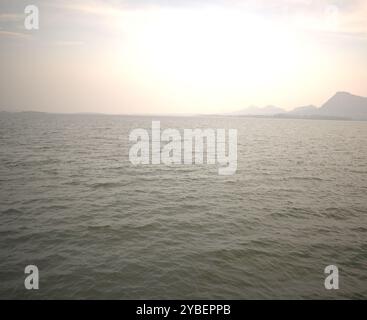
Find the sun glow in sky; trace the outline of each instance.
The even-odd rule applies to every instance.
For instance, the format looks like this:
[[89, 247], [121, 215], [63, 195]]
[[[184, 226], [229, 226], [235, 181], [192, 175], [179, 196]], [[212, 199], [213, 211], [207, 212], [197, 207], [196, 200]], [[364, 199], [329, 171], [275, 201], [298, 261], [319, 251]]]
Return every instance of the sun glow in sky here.
[[[0, 81], [0, 109], [69, 112], [150, 113], [207, 113], [230, 112], [252, 105], [275, 105], [288, 109], [307, 104], [319, 105], [337, 91], [350, 91], [355, 94], [366, 95], [367, 45], [366, 7], [358, 1], [350, 1], [348, 6], [333, 6], [326, 0], [323, 6], [314, 6], [312, 1], [267, 1], [260, 6], [202, 2], [201, 6], [177, 1], [177, 5], [168, 5], [158, 2], [154, 5], [131, 6], [128, 1], [81, 1], [69, 2], [60, 0], [51, 3], [39, 0], [41, 25], [38, 31], [26, 32], [21, 29], [23, 16], [22, 8], [23, 1], [2, 4], [0, 16], [0, 65], [3, 70]], [[270, 2], [281, 8], [275, 11]]]
[[303, 73], [307, 71], [307, 63], [314, 63], [310, 45], [300, 34], [296, 35], [285, 26], [272, 24], [268, 21], [255, 15], [229, 10], [210, 9], [203, 12], [184, 10], [177, 12], [169, 10], [153, 12], [140, 24], [136, 30], [131, 30], [131, 56], [127, 59], [134, 62], [133, 71], [140, 68], [142, 78], [148, 78], [173, 91], [184, 101], [188, 99], [188, 107], [195, 105], [195, 101], [200, 101], [199, 105], [208, 108], [208, 112], [214, 107], [219, 110], [229, 104], [240, 106], [241, 102], [246, 96], [256, 100], [256, 96], [269, 90], [275, 92], [296, 77], [298, 73]]

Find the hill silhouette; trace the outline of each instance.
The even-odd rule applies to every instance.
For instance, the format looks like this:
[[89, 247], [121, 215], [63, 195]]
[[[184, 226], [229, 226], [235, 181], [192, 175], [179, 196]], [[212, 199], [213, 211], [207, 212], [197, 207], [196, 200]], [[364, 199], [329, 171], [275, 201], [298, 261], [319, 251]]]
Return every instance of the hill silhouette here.
[[322, 106], [318, 111], [318, 114], [322, 115], [338, 117], [343, 117], [352, 119], [357, 120], [367, 120], [367, 98], [359, 96], [354, 95], [347, 92], [338, 92], [326, 102]]
[[236, 112], [232, 113], [232, 115], [254, 116], [259, 116], [283, 118], [296, 118], [319, 119], [339, 119], [362, 120], [367, 120], [367, 98], [351, 94], [351, 93], [341, 91], [337, 93], [329, 99], [319, 108], [313, 105], [304, 106], [296, 108], [288, 112], [283, 109], [277, 107], [271, 106], [260, 108], [252, 106]]

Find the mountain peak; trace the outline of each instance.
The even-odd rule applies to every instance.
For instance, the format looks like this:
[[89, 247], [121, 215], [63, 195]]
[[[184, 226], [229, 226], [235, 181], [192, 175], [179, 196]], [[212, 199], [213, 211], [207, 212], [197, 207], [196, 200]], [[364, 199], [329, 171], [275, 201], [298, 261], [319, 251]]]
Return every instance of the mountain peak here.
[[320, 114], [325, 115], [331, 115], [340, 117], [344, 117], [354, 119], [367, 119], [367, 98], [351, 94], [351, 93], [341, 91], [338, 92], [326, 102], [323, 105], [320, 109]]
[[269, 105], [264, 107], [250, 106], [242, 110], [232, 113], [232, 115], [244, 115], [249, 116], [253, 115], [258, 116], [262, 116], [293, 117], [316, 118], [326, 119], [324, 118], [338, 119], [367, 120], [367, 98], [365, 97], [355, 95], [345, 91], [338, 91], [319, 108], [313, 105], [307, 105], [296, 108], [291, 111], [287, 112], [284, 110], [275, 106]]
[[335, 96], [341, 95], [345, 95], [352, 96], [352, 94], [348, 92], [344, 91], [339, 91], [337, 92], [336, 92]]
[[303, 106], [296, 108], [289, 112], [291, 114], [303, 116], [308, 116], [312, 115], [317, 114], [318, 110], [318, 109], [316, 106], [312, 105], [306, 105], [308, 106]]

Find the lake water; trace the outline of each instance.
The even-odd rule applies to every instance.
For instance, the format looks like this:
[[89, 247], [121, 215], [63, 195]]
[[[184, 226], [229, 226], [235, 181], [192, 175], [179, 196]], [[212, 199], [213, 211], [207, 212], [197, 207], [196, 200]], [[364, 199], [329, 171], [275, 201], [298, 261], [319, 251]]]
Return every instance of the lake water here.
[[[213, 299], [346, 298], [367, 298], [367, 122], [330, 121], [225, 117], [142, 117], [87, 115], [55, 115], [24, 113], [12, 114], [0, 113], [0, 298], [142, 299], [157, 298]], [[128, 159], [129, 148], [128, 133], [135, 128], [151, 128], [151, 120], [160, 120], [162, 128], [238, 128], [238, 169], [234, 176], [220, 176], [215, 165], [157, 165], [133, 166]], [[30, 264], [37, 265], [40, 273], [40, 287], [37, 292], [24, 289], [24, 267]], [[339, 290], [329, 291], [324, 288], [324, 267], [332, 264], [339, 268]]]

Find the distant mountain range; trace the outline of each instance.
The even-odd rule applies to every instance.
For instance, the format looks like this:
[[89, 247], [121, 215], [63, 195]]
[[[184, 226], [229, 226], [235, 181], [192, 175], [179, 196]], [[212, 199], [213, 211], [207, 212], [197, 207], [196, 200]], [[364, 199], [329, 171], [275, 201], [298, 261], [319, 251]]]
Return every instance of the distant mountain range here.
[[[324, 103], [320, 108], [313, 105], [298, 107], [290, 111], [271, 105], [263, 107], [252, 106], [235, 112], [222, 114], [220, 115], [233, 116], [266, 117], [279, 118], [289, 118], [312, 119], [328, 119], [351, 120], [367, 120], [367, 98], [359, 96], [346, 92], [338, 92]], [[15, 111], [28, 114], [35, 114], [44, 113], [46, 112], [30, 111]], [[104, 113], [77, 113], [75, 114], [94, 115], [99, 115]], [[160, 114], [163, 116], [177, 116], [177, 114]], [[184, 116], [193, 116], [198, 114], [180, 114]], [[7, 113], [10, 111], [4, 111], [0, 110], [0, 113]], [[206, 114], [202, 114], [202, 116], [209, 116]], [[154, 114], [145, 114], [147, 116]]]
[[257, 116], [264, 117], [291, 118], [326, 119], [339, 119], [362, 120], [367, 120], [367, 98], [351, 94], [347, 92], [338, 92], [319, 108], [315, 106], [311, 105], [299, 107], [289, 112], [279, 107], [269, 106], [261, 108], [252, 106], [239, 111], [232, 113], [232, 115]]

